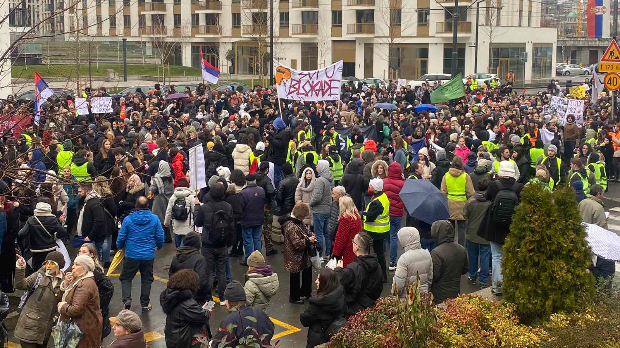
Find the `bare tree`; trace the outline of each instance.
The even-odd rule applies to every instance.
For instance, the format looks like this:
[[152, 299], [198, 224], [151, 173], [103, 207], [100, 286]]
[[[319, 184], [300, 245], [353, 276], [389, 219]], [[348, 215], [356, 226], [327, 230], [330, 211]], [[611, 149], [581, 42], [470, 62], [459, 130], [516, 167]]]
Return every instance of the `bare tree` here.
[[[490, 67], [493, 68], [494, 61], [493, 48], [492, 46], [494, 41], [508, 29], [501, 27], [501, 23], [502, 17], [501, 12], [502, 8], [498, 6], [499, 4], [498, 0], [486, 0], [486, 4], [484, 24], [481, 28], [488, 38], [489, 50]], [[498, 70], [499, 68], [499, 64], [496, 68]]]
[[406, 33], [412, 26], [416, 25], [416, 22], [405, 18], [413, 14], [403, 12], [401, 1], [391, 0], [386, 1], [379, 1], [379, 6], [376, 12], [375, 18], [377, 25], [377, 31], [376, 35], [382, 44], [387, 46], [387, 52], [380, 50], [377, 52], [379, 57], [388, 63], [388, 79], [395, 79], [399, 77], [399, 73], [397, 63], [400, 58], [397, 54], [397, 50], [399, 45], [404, 42], [403, 33]]
[[[242, 35], [247, 35], [251, 37], [251, 41], [256, 43], [257, 49], [257, 60], [258, 74], [260, 79], [263, 80], [265, 72], [265, 68], [272, 62], [268, 62], [270, 56], [269, 51], [269, 27], [270, 23], [269, 12], [269, 0], [243, 0], [242, 13], [246, 23], [249, 22], [249, 25], [243, 25], [242, 30]], [[275, 45], [275, 32], [274, 34], [274, 47]]]

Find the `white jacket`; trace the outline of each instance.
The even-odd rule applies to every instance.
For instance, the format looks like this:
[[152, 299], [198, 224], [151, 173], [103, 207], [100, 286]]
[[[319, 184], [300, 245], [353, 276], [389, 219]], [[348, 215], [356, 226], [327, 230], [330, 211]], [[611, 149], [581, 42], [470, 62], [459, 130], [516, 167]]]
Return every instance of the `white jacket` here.
[[403, 227], [398, 232], [398, 236], [399, 244], [404, 248], [405, 252], [400, 257], [397, 262], [397, 267], [393, 278], [393, 282], [398, 290], [401, 297], [405, 296], [409, 286], [415, 285], [418, 274], [420, 279], [420, 291], [428, 293], [431, 288], [433, 276], [433, 265], [430, 253], [426, 250], [421, 248], [420, 238], [418, 230], [413, 227]]
[[[182, 187], [177, 187], [174, 191], [173, 195], [169, 199], [165, 215], [164, 225], [169, 227], [172, 221], [172, 231], [177, 235], [186, 235], [190, 232], [194, 231], [194, 223], [192, 207], [193, 207], [194, 193], [190, 188]], [[188, 210], [188, 218], [184, 221], [176, 220], [172, 219], [172, 209], [176, 200], [180, 198], [185, 198], [186, 203], [186, 207]]]

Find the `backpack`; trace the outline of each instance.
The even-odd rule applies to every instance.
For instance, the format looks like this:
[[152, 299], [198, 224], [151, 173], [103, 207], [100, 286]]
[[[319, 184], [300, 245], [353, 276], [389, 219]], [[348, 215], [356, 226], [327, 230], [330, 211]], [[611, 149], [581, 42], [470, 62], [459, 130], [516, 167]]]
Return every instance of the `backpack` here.
[[505, 188], [503, 184], [498, 180], [496, 183], [499, 190], [493, 202], [491, 217], [492, 221], [497, 225], [509, 226], [512, 220], [512, 217], [519, 203], [519, 199], [515, 191], [516, 183], [510, 188]]
[[186, 199], [184, 197], [182, 198], [175, 199], [172, 209], [171, 215], [174, 220], [181, 221], [185, 221], [187, 220], [189, 216], [189, 212], [188, 212]]
[[[210, 228], [209, 227], [208, 237], [209, 243], [218, 245], [227, 244], [230, 227], [230, 221], [232, 221], [230, 214], [221, 209], [216, 211], [212, 214]], [[212, 210], [213, 208], [212, 204], [211, 206]]]

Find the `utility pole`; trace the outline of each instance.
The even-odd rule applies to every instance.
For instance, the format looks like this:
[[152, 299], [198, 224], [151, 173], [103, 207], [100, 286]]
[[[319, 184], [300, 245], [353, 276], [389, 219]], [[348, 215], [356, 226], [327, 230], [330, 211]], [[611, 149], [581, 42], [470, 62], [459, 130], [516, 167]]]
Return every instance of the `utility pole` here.
[[274, 53], [274, 47], [273, 43], [274, 37], [274, 31], [273, 4], [274, 0], [268, 0], [269, 1], [270, 21], [270, 55], [271, 61], [269, 62], [270, 70], [270, 86], [272, 86], [274, 82], [273, 60], [274, 58], [273, 51]]
[[92, 91], [92, 77], [91, 58], [91, 43], [89, 40], [88, 45], [88, 59], [89, 77], [89, 86]]
[[127, 82], [127, 39], [125, 38], [122, 39], [123, 47], [123, 60], [124, 76], [123, 81], [126, 82]]
[[457, 65], [458, 57], [458, 18], [460, 14], [458, 4], [458, 0], [455, 0], [455, 13], [452, 14], [453, 20], [453, 44], [451, 73], [453, 78], [458, 75], [457, 71], [458, 63]]
[[479, 37], [479, 29], [480, 1], [476, 1], [476, 21], [475, 42], [475, 58], [474, 69], [474, 73], [478, 73], [478, 57]]
[[613, 11], [614, 20], [613, 31], [613, 36], [614, 40], [617, 40], [618, 32], [618, 0], [614, 0]]

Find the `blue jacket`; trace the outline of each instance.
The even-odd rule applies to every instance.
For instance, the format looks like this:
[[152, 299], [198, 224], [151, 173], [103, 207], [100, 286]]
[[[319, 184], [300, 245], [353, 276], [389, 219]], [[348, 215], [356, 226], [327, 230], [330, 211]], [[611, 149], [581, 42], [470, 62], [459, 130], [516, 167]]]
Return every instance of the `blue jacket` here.
[[28, 162], [28, 167], [39, 170], [38, 172], [33, 172], [33, 179], [38, 183], [45, 182], [46, 176], [46, 167], [42, 160], [43, 155], [41, 151], [37, 149], [32, 151], [33, 155], [32, 161]]
[[164, 232], [158, 217], [148, 210], [138, 210], [128, 215], [123, 221], [117, 240], [117, 248], [125, 248], [125, 256], [137, 260], [152, 260], [155, 256], [155, 246], [159, 249], [163, 246], [164, 240]]

